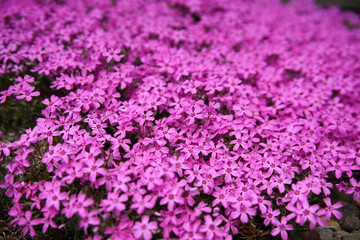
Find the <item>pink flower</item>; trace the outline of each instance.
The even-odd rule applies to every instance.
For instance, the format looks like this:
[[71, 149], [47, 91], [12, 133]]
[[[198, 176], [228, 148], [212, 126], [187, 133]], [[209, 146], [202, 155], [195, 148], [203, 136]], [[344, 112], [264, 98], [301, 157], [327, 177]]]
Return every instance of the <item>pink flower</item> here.
[[[332, 205], [330, 199], [324, 198], [326, 206], [319, 211], [318, 202], [308, 202], [309, 194], [329, 196], [332, 188], [327, 175], [341, 179], [344, 172], [350, 181], [335, 185], [358, 200], [360, 196], [360, 184], [352, 175], [360, 168], [359, 113], [359, 55], [353, 53], [360, 48], [358, 31], [337, 27], [343, 20], [350, 26], [360, 25], [356, 15], [330, 10], [321, 10], [308, 1], [293, 1], [286, 5], [272, 1], [251, 1], [227, 0], [225, 5], [216, 0], [192, 0], [142, 1], [37, 1], [0, 1], [2, 21], [0, 31], [0, 71], [1, 79], [0, 104], [1, 120], [9, 118], [15, 103], [37, 108], [41, 100], [44, 105], [31, 114], [35, 116], [39, 113], [43, 115], [30, 124], [35, 127], [11, 142], [0, 143], [0, 160], [6, 174], [0, 186], [6, 197], [12, 198], [9, 215], [14, 218], [11, 222], [33, 235], [33, 225], [38, 224], [44, 233], [50, 227], [58, 229], [57, 218], [78, 221], [87, 239], [142, 239], [177, 237], [183, 239], [229, 239], [239, 231], [239, 224], [249, 222], [252, 217], [260, 215], [266, 226], [273, 225], [272, 234], [287, 238], [291, 217], [299, 225], [323, 225], [325, 218], [340, 217], [339, 204]], [[291, 213], [285, 217], [280, 211], [282, 205]], [[0, 132], [0, 138], [9, 139], [10, 134]], [[327, 14], [332, 21], [318, 21]], [[242, 1], [241, 8], [235, 7]], [[272, 7], [258, 7], [265, 4]]]
[[173, 63], [174, 59], [171, 57], [172, 56], [167, 54], [161, 57], [164, 59], [159, 60], [157, 63], [160, 68], [159, 71], [163, 71], [167, 72], [171, 74], [174, 73], [175, 69], [174, 70]]
[[193, 110], [192, 108], [188, 113], [188, 117], [184, 120], [190, 124], [193, 124], [194, 123], [196, 119], [202, 119], [203, 117], [202, 110], [199, 106], [195, 106]]
[[96, 160], [93, 158], [91, 158], [86, 161], [86, 163], [87, 167], [83, 168], [83, 172], [89, 174], [89, 180], [92, 182], [96, 182], [96, 179], [98, 175], [103, 175], [104, 177], [107, 173], [107, 171], [102, 167], [104, 162], [102, 159]]
[[22, 92], [20, 94], [16, 96], [16, 99], [22, 99], [26, 98], [24, 99], [29, 102], [30, 101], [32, 100], [32, 97], [41, 95], [39, 91], [34, 91], [35, 87], [33, 86], [28, 85], [27, 87], [23, 87]]
[[115, 151], [119, 149], [119, 147], [122, 147], [127, 153], [130, 149], [129, 144], [131, 144], [131, 141], [129, 139], [125, 139], [124, 136], [120, 136], [116, 138], [111, 138], [107, 139], [112, 143], [111, 149], [113, 149]]
[[79, 223], [79, 227], [84, 229], [85, 234], [89, 233], [88, 232], [88, 229], [89, 225], [95, 226], [100, 224], [100, 219], [97, 217], [95, 216], [99, 213], [96, 211], [89, 211], [91, 212], [86, 211], [84, 215], [82, 217], [81, 221]]
[[347, 194], [351, 194], [354, 193], [353, 198], [354, 201], [359, 201], [360, 195], [360, 182], [357, 182], [355, 178], [351, 178], [350, 181], [350, 182], [353, 187], [351, 188], [346, 188], [348, 189], [344, 192]]
[[110, 49], [103, 52], [103, 55], [108, 58], [106, 58], [106, 62], [108, 63], [113, 59], [117, 62], [119, 62], [124, 56], [125, 55], [120, 55], [120, 50], [116, 48], [114, 49]]
[[17, 225], [24, 226], [22, 231], [25, 236], [29, 230], [30, 232], [30, 236], [33, 237], [36, 235], [35, 231], [33, 227], [34, 225], [38, 225], [42, 223], [42, 220], [38, 219], [32, 220], [32, 212], [30, 211], [26, 211], [24, 217], [20, 218], [20, 219]]
[[117, 214], [115, 215], [119, 215], [122, 211], [126, 209], [126, 207], [124, 203], [125, 202], [128, 200], [128, 196], [126, 194], [122, 194], [120, 197], [119, 194], [115, 192], [109, 192], [107, 195], [107, 199], [102, 199], [99, 205], [101, 207], [105, 209], [105, 211], [109, 212], [113, 212]]
[[214, 193], [212, 195], [217, 199], [213, 200], [212, 205], [213, 207], [219, 203], [221, 203], [226, 209], [228, 206], [228, 191], [224, 188], [220, 188], [216, 187]]
[[287, 230], [293, 230], [293, 226], [291, 224], [287, 224], [287, 218], [283, 216], [280, 223], [278, 220], [276, 224], [273, 224], [277, 227], [275, 228], [271, 231], [271, 235], [274, 236], [278, 235], [280, 232], [281, 237], [283, 240], [287, 240], [288, 239]]
[[5, 156], [9, 156], [10, 155], [10, 151], [8, 147], [7, 147], [5, 143], [0, 141], [0, 152], [2, 151]]
[[[234, 209], [232, 210], [230, 215], [231, 219], [235, 219], [239, 217], [240, 215], [240, 221], [243, 223], [247, 223], [249, 220], [249, 216], [251, 217], [256, 215], [256, 211], [255, 208], [251, 207], [251, 203], [249, 202], [250, 201], [239, 199], [243, 197], [238, 197], [236, 203], [233, 204]], [[228, 209], [229, 211], [231, 210], [229, 209]]]
[[328, 161], [330, 162], [332, 166], [329, 167], [325, 170], [330, 171], [334, 171], [337, 179], [341, 178], [343, 172], [346, 172], [350, 170], [350, 169], [349, 165], [348, 167], [344, 160], [338, 160], [336, 161], [332, 159], [332, 160]]
[[173, 191], [167, 194], [161, 199], [160, 204], [161, 205], [167, 204], [167, 207], [169, 211], [172, 211], [174, 208], [176, 203], [177, 204], [184, 204], [184, 198], [179, 194], [182, 194], [178, 191], [175, 192]]
[[147, 215], [143, 215], [145, 216], [142, 216], [141, 222], [135, 222], [135, 224], [133, 228], [134, 229], [133, 233], [135, 237], [135, 238], [140, 239], [138, 238], [143, 237], [144, 240], [149, 240], [152, 238], [152, 234], [158, 229], [157, 225], [158, 224], [154, 221], [149, 222], [149, 216]]
[[335, 185], [339, 188], [339, 191], [345, 191], [346, 192], [348, 188], [348, 184], [343, 181], [342, 181], [338, 184]]
[[[287, 210], [292, 211], [297, 217], [295, 222], [301, 225], [305, 225], [303, 224], [308, 220], [310, 221], [310, 225], [315, 227], [315, 226], [318, 221], [318, 217], [317, 210], [319, 207], [318, 205], [309, 205], [309, 203], [308, 202], [304, 202], [301, 204], [297, 204], [297, 206], [295, 207], [289, 203], [286, 207]], [[292, 214], [288, 215], [291, 216], [295, 216]]]
[[318, 215], [320, 216], [324, 215], [324, 217], [326, 220], [331, 218], [332, 214], [333, 215], [338, 219], [339, 219], [342, 217], [342, 213], [336, 210], [334, 210], [342, 207], [342, 206], [341, 202], [338, 202], [332, 205], [331, 203], [331, 199], [328, 197], [327, 197], [323, 199], [327, 207], [325, 209], [321, 209], [318, 211]]
[[[180, 239], [187, 240], [198, 240], [203, 239], [203, 237], [200, 231], [200, 226], [201, 222], [199, 220], [191, 221], [187, 221], [190, 220], [184, 217], [183, 226], [184, 231], [181, 234]], [[184, 216], [188, 216], [190, 215], [186, 215]]]
[[307, 202], [307, 194], [308, 190], [306, 188], [303, 184], [304, 183], [300, 182], [296, 184], [292, 184], [292, 189], [294, 190], [289, 191], [288, 195], [291, 200], [292, 205], [293, 204], [298, 203], [302, 203]]
[[75, 212], [76, 213], [78, 213], [81, 217], [86, 216], [87, 212], [87, 207], [89, 207], [93, 205], [94, 204], [94, 200], [90, 198], [86, 198], [86, 195], [83, 193], [79, 193], [77, 197], [76, 198], [75, 197], [76, 201], [72, 203], [75, 205], [71, 206], [71, 210]]
[[55, 210], [50, 208], [46, 211], [42, 212], [44, 213], [45, 218], [41, 219], [43, 225], [42, 232], [45, 233], [50, 225], [52, 228], [56, 228], [58, 227], [53, 220], [53, 219], [57, 214], [58, 212]]
[[13, 197], [17, 190], [18, 189], [22, 188], [22, 185], [18, 182], [14, 182], [14, 177], [16, 177], [12, 174], [7, 174], [4, 178], [4, 182], [2, 183], [0, 183], [0, 188], [4, 189], [8, 188], [7, 189], [5, 193], [5, 197], [6, 196], [10, 198]]
[[138, 123], [139, 121], [140, 126], [143, 126], [144, 125], [146, 121], [153, 121], [154, 119], [154, 117], [150, 117], [154, 114], [152, 113], [154, 112], [148, 111], [145, 113], [140, 114], [140, 115], [137, 119]]
[[273, 210], [271, 209], [273, 208], [269, 207], [266, 212], [261, 215], [264, 219], [265, 217], [264, 224], [266, 226], [268, 226], [271, 222], [273, 225], [277, 224], [278, 220], [275, 217], [279, 215], [280, 215], [280, 210], [278, 209]]
[[135, 194], [132, 199], [133, 203], [134, 202], [130, 207], [132, 209], [136, 209], [136, 211], [138, 214], [142, 214], [145, 210], [146, 209], [152, 209], [155, 205], [155, 200], [157, 200], [150, 195], [145, 195], [143, 198], [143, 196], [139, 194]]
[[210, 215], [205, 215], [204, 220], [205, 218], [205, 225], [201, 226], [200, 229], [201, 232], [205, 233], [207, 238], [209, 239], [213, 239], [216, 237], [224, 236], [223, 235], [223, 229], [218, 226], [222, 223], [222, 221], [221, 217], [216, 217], [216, 219], [214, 221]]
[[200, 216], [202, 214], [207, 213], [211, 213], [212, 209], [212, 208], [207, 205], [207, 204], [202, 201], [194, 208], [194, 211], [192, 215], [190, 216], [190, 220], [193, 221], [194, 221], [196, 217]]

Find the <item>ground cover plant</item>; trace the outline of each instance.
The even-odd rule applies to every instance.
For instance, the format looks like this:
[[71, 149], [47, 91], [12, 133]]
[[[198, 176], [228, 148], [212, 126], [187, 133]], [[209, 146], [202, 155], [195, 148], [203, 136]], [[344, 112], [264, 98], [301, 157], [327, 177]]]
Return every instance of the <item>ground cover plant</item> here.
[[342, 12], [334, 7], [323, 9], [306, 0], [293, 1], [284, 4], [277, 0], [238, 1], [195, 0], [67, 1], [2, 1], [0, 5], [0, 101], [2, 141], [0, 145], [2, 202], [8, 201], [11, 225], [21, 227], [23, 234], [33, 237], [44, 236], [53, 230], [73, 232], [78, 239], [215, 239], [254, 238], [267, 233], [286, 240], [294, 228], [324, 226], [330, 217], [341, 218], [340, 203], [331, 202], [330, 193], [336, 189], [353, 195], [355, 201], [359, 200], [360, 184], [353, 174], [360, 169], [360, 43], [359, 18], [352, 13]]

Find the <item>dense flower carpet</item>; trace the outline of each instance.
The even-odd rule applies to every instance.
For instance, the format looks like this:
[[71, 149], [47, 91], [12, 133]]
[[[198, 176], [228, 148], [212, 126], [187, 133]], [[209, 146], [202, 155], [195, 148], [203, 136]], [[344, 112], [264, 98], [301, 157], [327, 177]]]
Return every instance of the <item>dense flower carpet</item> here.
[[[341, 11], [335, 7], [321, 8], [309, 0], [291, 1], [285, 4], [278, 0], [130, 0], [106, 1], [102, 0], [66, 1], [25, 0], [21, 1], [0, 1], [0, 80], [3, 87], [0, 92], [0, 108], [11, 102], [29, 107], [38, 102], [41, 113], [32, 126], [23, 130], [14, 140], [0, 142], [1, 192], [10, 201], [9, 212], [12, 226], [19, 226], [25, 236], [45, 236], [52, 229], [60, 231], [76, 227], [79, 239], [229, 239], [253, 238], [265, 234], [287, 239], [296, 226], [310, 227], [325, 226], [328, 219], [343, 217], [339, 210], [342, 204], [333, 202], [330, 196], [333, 190], [342, 191], [359, 201], [360, 183], [356, 175], [360, 166], [360, 19], [355, 14]], [[251, 226], [262, 230], [250, 231]]]

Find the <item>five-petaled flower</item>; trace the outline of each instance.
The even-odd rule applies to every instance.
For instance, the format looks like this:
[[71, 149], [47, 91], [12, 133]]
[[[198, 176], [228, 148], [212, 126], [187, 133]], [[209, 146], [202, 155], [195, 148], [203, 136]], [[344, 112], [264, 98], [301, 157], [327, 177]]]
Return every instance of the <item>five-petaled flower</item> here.
[[153, 233], [158, 229], [157, 225], [158, 224], [154, 221], [149, 222], [150, 218], [148, 215], [143, 215], [141, 219], [141, 222], [135, 222], [134, 229], [134, 234], [135, 238], [140, 239], [141, 237], [145, 240], [149, 240], [152, 239]]

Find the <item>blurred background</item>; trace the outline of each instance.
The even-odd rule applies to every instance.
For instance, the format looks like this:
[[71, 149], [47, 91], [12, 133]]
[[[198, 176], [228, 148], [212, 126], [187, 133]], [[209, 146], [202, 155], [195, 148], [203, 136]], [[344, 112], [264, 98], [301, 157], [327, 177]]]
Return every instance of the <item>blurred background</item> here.
[[316, 0], [317, 3], [323, 5], [335, 5], [340, 7], [341, 9], [346, 10], [350, 10], [360, 14], [360, 0]]

